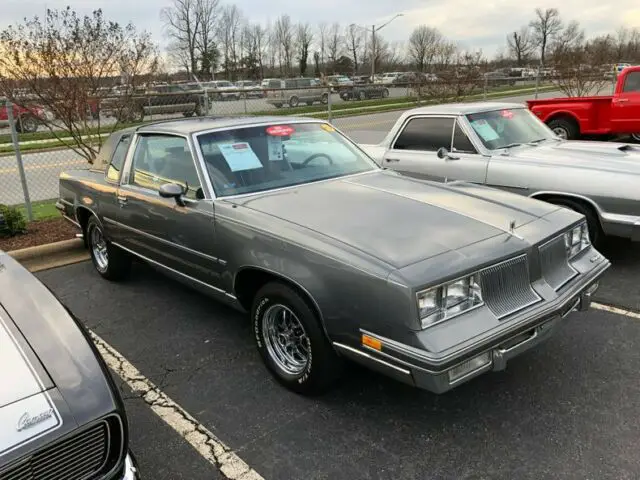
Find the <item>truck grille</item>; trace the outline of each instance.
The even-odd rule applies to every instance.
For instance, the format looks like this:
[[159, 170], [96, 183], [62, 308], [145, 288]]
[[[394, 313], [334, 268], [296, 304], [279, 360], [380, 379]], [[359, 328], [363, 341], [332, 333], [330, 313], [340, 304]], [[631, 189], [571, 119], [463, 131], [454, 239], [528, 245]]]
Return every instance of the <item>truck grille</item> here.
[[0, 480], [81, 480], [89, 478], [95, 478], [99, 472], [106, 473], [105, 467], [109, 458], [109, 444], [110, 430], [108, 421], [102, 421], [97, 424], [60, 442], [37, 451], [26, 459], [22, 460], [0, 473]]
[[579, 273], [569, 265], [565, 246], [564, 235], [553, 239], [539, 248], [542, 273], [545, 280], [554, 290], [558, 290], [577, 275]]
[[530, 283], [528, 263], [526, 254], [487, 268], [480, 272], [480, 282], [484, 301], [487, 306], [499, 319], [514, 313], [536, 303], [541, 299], [532, 288]]

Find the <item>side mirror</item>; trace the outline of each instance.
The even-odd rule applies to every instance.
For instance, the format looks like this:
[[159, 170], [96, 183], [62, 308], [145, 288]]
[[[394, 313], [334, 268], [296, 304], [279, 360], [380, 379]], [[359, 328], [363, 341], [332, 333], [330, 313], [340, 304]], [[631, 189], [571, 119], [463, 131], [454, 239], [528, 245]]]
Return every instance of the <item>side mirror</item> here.
[[159, 188], [159, 195], [164, 198], [174, 198], [177, 204], [181, 206], [185, 206], [185, 203], [182, 198], [182, 197], [185, 192], [183, 187], [175, 183], [168, 183], [162, 184]]
[[448, 160], [456, 160], [460, 158], [457, 156], [452, 155], [445, 147], [442, 147], [437, 150], [436, 154], [438, 158]]

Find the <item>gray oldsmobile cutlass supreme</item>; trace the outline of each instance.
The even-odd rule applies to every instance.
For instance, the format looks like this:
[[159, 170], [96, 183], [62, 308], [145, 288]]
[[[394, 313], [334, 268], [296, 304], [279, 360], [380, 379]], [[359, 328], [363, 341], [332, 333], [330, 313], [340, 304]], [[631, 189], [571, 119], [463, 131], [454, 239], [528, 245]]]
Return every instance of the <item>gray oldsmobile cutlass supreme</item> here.
[[78, 479], [115, 480], [134, 480], [138, 478], [137, 469], [128, 452], [128, 426], [122, 400], [106, 366], [81, 323], [75, 319], [45, 286], [8, 255], [0, 250], [0, 480]]
[[83, 230], [96, 269], [104, 278], [116, 280], [127, 275], [132, 257], [138, 257], [221, 300], [251, 312], [255, 342], [266, 365], [280, 382], [299, 393], [316, 393], [327, 387], [339, 372], [340, 358], [349, 358], [405, 382], [440, 393], [484, 372], [503, 369], [507, 361], [544, 339], [573, 309], [585, 310], [609, 262], [591, 246], [584, 217], [567, 209], [482, 186], [460, 183], [440, 184], [409, 178], [379, 168], [363, 151], [329, 124], [316, 120], [280, 117], [200, 118], [154, 123], [114, 133], [104, 145], [93, 170], [62, 173], [58, 208]]

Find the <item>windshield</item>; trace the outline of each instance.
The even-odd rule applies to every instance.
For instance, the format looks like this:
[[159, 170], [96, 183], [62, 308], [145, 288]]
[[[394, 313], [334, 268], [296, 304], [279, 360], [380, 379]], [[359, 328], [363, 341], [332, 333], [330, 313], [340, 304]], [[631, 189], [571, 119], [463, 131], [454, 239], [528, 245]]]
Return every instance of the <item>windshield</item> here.
[[527, 109], [521, 108], [517, 109], [507, 109], [471, 114], [466, 116], [471, 125], [486, 148], [493, 150], [556, 138], [550, 129]]
[[302, 184], [358, 173], [376, 170], [377, 166], [348, 140], [327, 123], [308, 123], [275, 124], [220, 131], [198, 135], [197, 140], [216, 194], [218, 197], [262, 191]]

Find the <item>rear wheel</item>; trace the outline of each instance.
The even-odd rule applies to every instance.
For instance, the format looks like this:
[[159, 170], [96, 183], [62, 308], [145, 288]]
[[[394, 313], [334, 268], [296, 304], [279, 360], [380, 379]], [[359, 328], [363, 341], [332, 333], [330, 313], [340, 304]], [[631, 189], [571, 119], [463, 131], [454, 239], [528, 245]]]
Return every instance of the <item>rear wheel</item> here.
[[358, 95], [359, 100], [364, 101], [362, 100], [366, 100], [367, 96], [365, 91], [363, 90], [361, 90]]
[[327, 103], [328, 105], [329, 98], [328, 93], [324, 93], [321, 98], [321, 103], [326, 105]]
[[288, 101], [290, 107], [297, 107], [299, 104], [299, 100], [297, 96], [292, 96], [291, 98], [290, 96], [289, 103]]
[[548, 199], [548, 201], [553, 204], [567, 208], [585, 216], [587, 222], [591, 243], [597, 248], [601, 245], [604, 240], [604, 232], [603, 232], [597, 215], [593, 210], [593, 209], [579, 201], [563, 198]]
[[38, 127], [38, 121], [35, 116], [28, 114], [24, 114], [19, 117], [17, 122], [16, 129], [19, 133], [32, 133], [37, 131]]
[[382, 97], [384, 98], [388, 98], [389, 96], [389, 90], [386, 88], [385, 88], [382, 93]]
[[110, 243], [105, 236], [101, 226], [96, 217], [92, 216], [88, 220], [85, 233], [93, 265], [100, 275], [106, 279], [111, 280], [119, 280], [125, 278], [129, 273], [131, 265], [131, 258], [127, 253]]
[[631, 134], [632, 139], [636, 142], [640, 143], [640, 132], [636, 133]]
[[251, 312], [253, 331], [258, 350], [265, 364], [274, 377], [287, 388], [301, 394], [309, 395], [321, 393], [329, 388], [339, 375], [341, 362], [322, 330], [319, 319], [306, 300], [290, 287], [277, 281], [267, 284], [259, 290], [254, 299]]
[[578, 139], [580, 133], [578, 127], [574, 121], [570, 119], [564, 118], [558, 118], [551, 120], [548, 124], [549, 128], [558, 136], [563, 139], [568, 140]]

